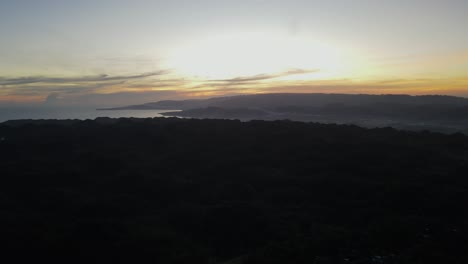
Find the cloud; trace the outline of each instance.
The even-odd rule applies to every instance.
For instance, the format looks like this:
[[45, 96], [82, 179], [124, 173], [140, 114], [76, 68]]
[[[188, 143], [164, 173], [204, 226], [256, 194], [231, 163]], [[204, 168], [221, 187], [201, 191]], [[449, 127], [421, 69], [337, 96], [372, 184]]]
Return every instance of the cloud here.
[[417, 79], [387, 79], [374, 82], [377, 84], [386, 85], [414, 85], [421, 84], [425, 85], [428, 83], [436, 81], [440, 82], [440, 78], [439, 80], [430, 79], [428, 78], [421, 78]]
[[297, 81], [290, 78], [280, 78], [293, 75], [306, 74], [318, 72], [319, 70], [292, 69], [283, 72], [268, 74], [261, 74], [223, 79], [185, 79], [166, 71], [162, 71], [129, 75], [116, 75], [112, 76], [104, 74], [94, 76], [62, 77], [26, 77], [12, 78], [0, 77], [0, 104], [12, 102], [43, 102], [49, 105], [96, 105], [100, 107], [142, 103], [162, 99], [172, 99], [184, 97], [200, 97], [221, 96], [229, 94], [239, 94], [289, 92], [359, 93], [449, 94], [466, 96], [468, 88], [468, 79], [466, 75], [455, 78], [437, 78], [427, 79], [421, 78], [407, 79], [403, 78], [368, 80], [339, 79], [327, 80], [308, 80], [304, 77]]
[[158, 88], [173, 87], [181, 87], [189, 83], [187, 80], [183, 79], [165, 79], [163, 80], [154, 80], [146, 82], [140, 83], [133, 83], [125, 86], [125, 89], [134, 90], [141, 90]]
[[296, 75], [320, 72], [316, 69], [310, 70], [302, 69], [290, 69], [290, 70], [278, 73], [268, 74], [260, 74], [249, 76], [244, 76], [226, 79], [215, 79], [207, 80], [199, 82], [191, 87], [192, 90], [197, 90], [212, 91], [218, 94], [223, 90], [227, 91], [238, 90], [250, 90], [255, 89], [259, 87], [268, 86], [270, 82], [266, 82], [266, 81], [288, 76]]
[[291, 70], [280, 73], [272, 74], [260, 74], [252, 76], [239, 77], [228, 79], [209, 80], [209, 82], [218, 83], [228, 83], [235, 84], [249, 82], [254, 82], [261, 81], [278, 78], [293, 75], [304, 74], [317, 72], [320, 70], [313, 70], [295, 69], [291, 69]]
[[260, 74], [258, 75], [251, 76], [245, 77], [238, 77], [230, 79], [211, 80], [210, 81], [214, 82], [218, 82], [237, 83], [247, 82], [260, 81], [275, 78], [279, 77], [275, 75], [264, 74]]
[[[185, 85], [186, 81], [183, 79], [172, 78], [169, 71], [159, 71], [130, 75], [116, 75], [112, 76], [104, 74], [93, 76], [61, 77], [46, 77], [42, 76], [36, 77], [20, 77], [14, 78], [0, 77], [0, 97], [6, 100], [9, 98], [35, 98], [48, 104], [74, 97], [97, 94], [110, 94], [122, 92], [133, 92], [138, 93], [147, 91], [166, 90], [174, 90]], [[101, 98], [112, 98], [110, 97], [98, 97]]]
[[0, 77], [0, 85], [4, 86], [17, 85], [26, 85], [39, 83], [52, 84], [88, 83], [93, 82], [101, 82], [124, 81], [130, 80], [143, 79], [149, 77], [157, 76], [161, 76], [169, 73], [168, 71], [164, 70], [160, 71], [135, 75], [117, 76], [110, 76], [106, 74], [103, 74], [95, 76], [68, 77], [61, 78], [47, 77], [26, 77], [12, 78]]
[[111, 87], [117, 85], [124, 84], [120, 81], [119, 82], [91, 83], [67, 84], [67, 83], [51, 85], [52, 84], [41, 84], [27, 85], [13, 86], [9, 86], [5, 89], [0, 90], [4, 94], [25, 96], [38, 95], [47, 95], [52, 93], [63, 94], [77, 94], [92, 93], [106, 87]]
[[52, 105], [57, 103], [59, 100], [59, 94], [57, 93], [53, 93], [48, 96], [47, 97], [44, 103], [48, 105]]
[[450, 78], [442, 79], [438, 78], [428, 79], [421, 78], [413, 79], [404, 79], [364, 80], [343, 79], [325, 80], [277, 80], [269, 82], [262, 82], [268, 75], [258, 75], [250, 77], [237, 78], [222, 80], [214, 80], [210, 82], [200, 83], [188, 92], [194, 95], [213, 96], [219, 96], [228, 93], [248, 94], [255, 93], [282, 93], [286, 92], [315, 93], [337, 93], [370, 94], [445, 94], [453, 95], [467, 96], [468, 86], [468, 79], [464, 78]]

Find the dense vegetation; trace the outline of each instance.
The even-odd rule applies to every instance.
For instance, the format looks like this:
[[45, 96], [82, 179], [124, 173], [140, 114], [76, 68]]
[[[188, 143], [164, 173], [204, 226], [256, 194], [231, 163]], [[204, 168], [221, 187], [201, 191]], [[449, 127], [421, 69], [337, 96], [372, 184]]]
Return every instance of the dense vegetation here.
[[389, 128], [369, 129], [351, 126], [279, 121], [192, 120], [171, 118], [163, 119], [111, 119], [101, 118], [94, 121], [19, 121], [0, 124], [0, 198], [2, 251], [14, 254], [17, 259], [34, 256], [52, 261], [88, 263], [98, 262], [159, 263], [393, 263], [403, 264], [436, 263], [468, 263], [468, 137], [461, 134], [446, 135], [427, 132], [404, 132]]

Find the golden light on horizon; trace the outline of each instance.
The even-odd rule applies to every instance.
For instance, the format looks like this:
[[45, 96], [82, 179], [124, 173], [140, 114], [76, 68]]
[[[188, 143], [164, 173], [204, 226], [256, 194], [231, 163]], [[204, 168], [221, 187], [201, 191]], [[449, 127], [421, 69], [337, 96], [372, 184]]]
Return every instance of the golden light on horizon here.
[[242, 76], [253, 76], [261, 74], [274, 74], [288, 71], [292, 69], [301, 69], [307, 71], [316, 71], [312, 73], [298, 74], [279, 77], [284, 80], [307, 80], [317, 78], [338, 78], [347, 73], [350, 69], [352, 62], [347, 59], [344, 52], [331, 44], [301, 37], [285, 36], [264, 33], [260, 34], [246, 33], [221, 35], [205, 38], [174, 48], [167, 61], [167, 66], [182, 76], [206, 79], [221, 79], [234, 78]]

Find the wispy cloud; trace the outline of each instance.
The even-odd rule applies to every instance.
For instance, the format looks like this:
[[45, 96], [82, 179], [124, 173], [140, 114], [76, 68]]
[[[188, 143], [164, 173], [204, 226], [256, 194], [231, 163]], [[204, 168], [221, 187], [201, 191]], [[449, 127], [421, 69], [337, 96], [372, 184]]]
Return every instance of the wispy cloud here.
[[69, 85], [61, 84], [63, 85], [40, 85], [36, 84], [32, 85], [26, 85], [14, 87], [10, 87], [3, 90], [10, 94], [15, 95], [41, 95], [53, 93], [68, 94], [79, 94], [92, 93], [106, 87], [110, 87], [123, 84], [124, 83], [120, 81], [118, 82], [97, 83], [91, 84]]
[[[312, 93], [316, 92], [333, 93], [371, 93], [376, 94], [385, 93], [428, 94], [447, 94], [468, 96], [468, 79], [465, 75], [455, 78], [403, 78], [367, 80], [340, 79], [326, 80], [299, 78], [282, 78], [294, 75], [316, 73], [320, 70], [312, 70], [294, 69], [278, 73], [253, 75], [222, 79], [185, 79], [166, 71], [162, 71], [129, 75], [108, 75], [104, 74], [92, 76], [62, 77], [0, 77], [0, 102], [19, 101], [40, 102], [46, 100], [49, 96], [49, 102], [60, 100], [60, 102], [70, 104], [77, 102], [95, 102], [102, 101], [102, 105], [113, 102], [125, 104], [126, 97], [130, 95], [135, 95], [134, 103], [156, 100], [159, 98], [204, 97], [232, 94], [266, 93], [283, 92], [297, 92]], [[123, 93], [116, 98], [109, 95]]]
[[61, 78], [49, 77], [24, 77], [14, 78], [0, 77], [0, 85], [4, 86], [15, 85], [24, 85], [40, 83], [53, 84], [87, 83], [92, 82], [102, 82], [123, 81], [141, 79], [148, 78], [146, 77], [160, 76], [168, 74], [168, 71], [159, 71], [155, 72], [133, 75], [115, 76], [110, 76], [106, 74], [103, 74], [95, 76], [66, 77]]
[[100, 94], [114, 94], [124, 92], [126, 96], [131, 93], [136, 94], [143, 99], [145, 98], [143, 92], [148, 92], [153, 96], [157, 91], [159, 96], [164, 91], [174, 91], [184, 86], [186, 82], [184, 79], [176, 78], [168, 70], [130, 75], [111, 75], [103, 74], [92, 76], [59, 77], [49, 76], [21, 77], [0, 77], [0, 101], [11, 101], [13, 99], [20, 102], [22, 97], [27, 101], [36, 100], [37, 102], [44, 101], [49, 102], [55, 98], [63, 102], [71, 103], [75, 101], [84, 102], [86, 98], [95, 98], [102, 99], [104, 104], [104, 98], [108, 98], [111, 101], [115, 101], [115, 98], [110, 96], [97, 96]]
[[193, 89], [187, 92], [197, 95], [210, 96], [218, 96], [227, 93], [237, 93], [241, 94], [260, 93], [282, 93], [287, 92], [314, 93], [318, 92], [323, 93], [351, 93], [374, 94], [440, 94], [468, 96], [468, 79], [460, 78], [437, 78], [402, 79], [394, 78], [396, 79], [374, 80], [359, 80], [347, 79], [325, 80], [276, 80], [272, 82], [251, 81], [239, 82], [234, 84], [229, 82], [203, 83], [198, 85]]
[[291, 69], [291, 70], [279, 73], [271, 74], [261, 74], [250, 76], [239, 77], [227, 79], [209, 80], [209, 82], [220, 83], [228, 83], [235, 84], [249, 82], [254, 82], [268, 80], [287, 76], [294, 75], [312, 73], [320, 71], [318, 70]]

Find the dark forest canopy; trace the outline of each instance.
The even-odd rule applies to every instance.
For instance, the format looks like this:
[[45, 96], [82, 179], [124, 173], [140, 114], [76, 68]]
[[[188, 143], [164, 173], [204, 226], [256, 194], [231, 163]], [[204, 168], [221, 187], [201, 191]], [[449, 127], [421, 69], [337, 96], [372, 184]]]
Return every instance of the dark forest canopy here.
[[0, 228], [4, 252], [15, 253], [16, 259], [30, 255], [53, 262], [199, 263], [257, 263], [412, 263], [468, 263], [468, 211], [468, 137], [461, 134], [448, 135], [429, 132], [406, 132], [390, 128], [368, 129], [355, 126], [281, 121], [198, 120], [169, 118], [141, 119], [118, 119], [101, 118], [87, 121], [69, 120], [10, 121], [0, 124], [0, 206], [2, 214]]

